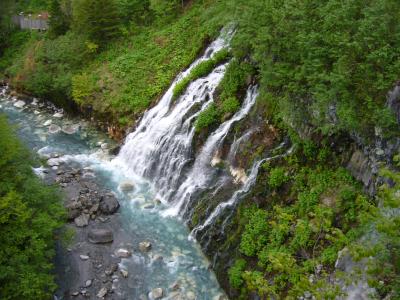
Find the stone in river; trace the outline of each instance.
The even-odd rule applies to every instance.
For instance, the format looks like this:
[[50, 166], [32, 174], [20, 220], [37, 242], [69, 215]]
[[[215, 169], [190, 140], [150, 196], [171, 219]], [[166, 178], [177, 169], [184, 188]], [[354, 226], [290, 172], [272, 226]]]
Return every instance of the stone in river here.
[[83, 260], [88, 260], [89, 258], [89, 256], [85, 255], [80, 255], [80, 259]]
[[117, 250], [115, 254], [120, 258], [126, 258], [131, 256], [132, 254], [129, 250], [121, 248]]
[[84, 227], [88, 225], [89, 219], [89, 215], [87, 214], [81, 214], [80, 216], [75, 218], [74, 221], [75, 225], [78, 227]]
[[13, 105], [15, 106], [13, 107], [19, 108], [23, 108], [25, 106], [25, 102], [21, 100], [16, 101]]
[[54, 134], [55, 134], [61, 131], [61, 130], [60, 126], [53, 124], [51, 124], [48, 130], [49, 130], [49, 133]]
[[52, 124], [52, 120], [50, 119], [48, 120], [46, 120], [43, 124], [43, 126], [50, 126]]
[[60, 165], [60, 160], [56, 158], [51, 158], [47, 160], [47, 164], [51, 167], [58, 166]]
[[124, 269], [121, 269], [120, 271], [122, 276], [125, 278], [129, 277], [128, 276], [128, 271]]
[[113, 234], [111, 230], [103, 228], [97, 228], [99, 229], [94, 229], [90, 230], [88, 234], [88, 238], [89, 242], [97, 244], [105, 243], [109, 243], [113, 242]]
[[90, 287], [92, 284], [92, 280], [87, 280], [85, 283], [85, 287]]
[[108, 291], [107, 288], [103, 287], [97, 294], [98, 299], [99, 298], [101, 298], [105, 297]]
[[63, 116], [63, 114], [59, 112], [58, 112], [54, 114], [53, 117], [58, 118], [62, 118]]
[[139, 243], [139, 247], [140, 251], [144, 252], [148, 252], [151, 248], [152, 247], [151, 243], [147, 241], [144, 241]]
[[119, 207], [119, 203], [115, 196], [113, 194], [109, 193], [102, 196], [100, 203], [100, 210], [105, 214], [111, 214], [115, 213], [118, 209]]
[[69, 135], [76, 133], [78, 129], [78, 125], [67, 125], [62, 127], [62, 131], [66, 134], [70, 134]]
[[122, 182], [119, 186], [120, 190], [123, 192], [129, 192], [133, 190], [134, 188], [134, 184], [132, 182], [126, 181], [124, 182]]
[[149, 294], [150, 299], [161, 299], [163, 296], [163, 289], [161, 288], [156, 288], [152, 290]]

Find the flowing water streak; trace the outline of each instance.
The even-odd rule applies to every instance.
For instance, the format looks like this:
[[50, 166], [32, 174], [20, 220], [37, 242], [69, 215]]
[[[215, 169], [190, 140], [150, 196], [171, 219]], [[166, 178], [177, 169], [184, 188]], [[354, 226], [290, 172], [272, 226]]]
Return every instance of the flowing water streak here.
[[[264, 163], [271, 160], [288, 155], [294, 150], [292, 146], [286, 153], [262, 159], [255, 162], [252, 167], [250, 173], [247, 180], [241, 189], [236, 191], [228, 201], [218, 204], [214, 210], [209, 216], [204, 223], [195, 227], [192, 231], [191, 236], [195, 237], [199, 231], [201, 231], [205, 228], [213, 224], [216, 220], [226, 208], [234, 206], [249, 192], [256, 182], [257, 177], [260, 166]], [[286, 143], [282, 143], [274, 150], [277, 150], [283, 147]]]
[[187, 70], [178, 76], [157, 105], [145, 113], [136, 130], [128, 136], [119, 154], [113, 163], [124, 169], [129, 174], [152, 178], [161, 198], [168, 201], [170, 191], [176, 190], [182, 170], [189, 160], [192, 140], [194, 134], [193, 121], [200, 111], [205, 109], [213, 100], [213, 93], [224, 75], [226, 64], [217, 67], [207, 76], [191, 83], [184, 94], [176, 100], [176, 104], [173, 103], [173, 90], [178, 82], [189, 74], [193, 67], [205, 60], [210, 58], [220, 50], [227, 47], [233, 32], [228, 30], [222, 33], [220, 37], [207, 48], [204, 55], [193, 63]]
[[238, 152], [239, 147], [243, 141], [247, 141], [248, 138], [254, 133], [255, 129], [251, 129], [247, 131], [242, 135], [242, 136], [237, 139], [235, 139], [230, 148], [230, 149], [229, 153], [227, 157], [227, 161], [232, 165], [236, 156], [237, 150]]
[[219, 128], [213, 133], [208, 138], [197, 157], [193, 166], [185, 181], [181, 184], [174, 198], [179, 199], [169, 208], [163, 212], [163, 216], [176, 216], [185, 212], [188, 207], [193, 194], [197, 191], [208, 186], [213, 177], [214, 171], [210, 164], [214, 153], [221, 146], [231, 127], [234, 123], [242, 119], [247, 115], [254, 104], [258, 94], [258, 89], [255, 85], [248, 88], [246, 96], [241, 109], [229, 120], [221, 124]]

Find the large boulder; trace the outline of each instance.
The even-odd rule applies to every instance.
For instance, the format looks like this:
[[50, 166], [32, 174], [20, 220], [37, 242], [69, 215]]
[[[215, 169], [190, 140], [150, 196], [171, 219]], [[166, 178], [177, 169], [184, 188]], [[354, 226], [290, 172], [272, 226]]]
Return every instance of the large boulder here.
[[102, 228], [98, 228], [94, 229], [91, 229], [88, 233], [88, 241], [92, 243], [97, 244], [109, 243], [113, 242], [113, 234], [111, 230], [110, 229]]
[[107, 214], [111, 214], [115, 213], [118, 209], [119, 207], [119, 203], [115, 196], [113, 194], [109, 193], [104, 195], [101, 198], [100, 205], [100, 209], [102, 213]]

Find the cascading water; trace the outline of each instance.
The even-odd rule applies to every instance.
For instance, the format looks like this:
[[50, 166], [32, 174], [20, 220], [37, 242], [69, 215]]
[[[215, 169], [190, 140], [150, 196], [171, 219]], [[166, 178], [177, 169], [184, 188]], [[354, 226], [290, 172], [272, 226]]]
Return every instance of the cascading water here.
[[224, 75], [226, 64], [217, 67], [207, 76], [194, 81], [188, 87], [185, 93], [177, 100], [175, 106], [173, 102], [173, 89], [180, 80], [188, 75], [193, 68], [202, 61], [211, 58], [215, 53], [228, 46], [233, 31], [222, 32], [220, 37], [207, 48], [204, 55], [193, 63], [187, 70], [178, 76], [158, 104], [146, 113], [136, 130], [127, 137], [126, 141], [114, 163], [125, 169], [129, 173], [152, 179], [161, 199], [168, 201], [172, 192], [176, 190], [183, 169], [190, 160], [191, 145], [194, 133], [193, 122], [199, 113], [207, 107], [213, 100], [213, 93]]
[[[235, 207], [240, 200], [249, 192], [256, 182], [259, 169], [262, 164], [268, 161], [281, 157], [285, 156], [291, 153], [294, 148], [290, 148], [286, 153], [262, 159], [255, 162], [252, 167], [249, 175], [247, 180], [241, 189], [237, 190], [228, 201], [218, 204], [214, 210], [208, 217], [203, 224], [196, 226], [192, 231], [191, 236], [195, 237], [201, 231], [215, 223], [216, 219], [221, 215], [223, 211], [229, 207]], [[286, 143], [281, 143], [275, 150], [281, 149]], [[229, 219], [230, 217], [225, 218]]]
[[174, 216], [184, 213], [189, 205], [192, 194], [202, 188], [206, 188], [213, 177], [213, 170], [210, 163], [214, 153], [222, 144], [232, 125], [246, 116], [254, 104], [258, 94], [258, 90], [256, 86], [252, 86], [248, 90], [241, 109], [229, 120], [225, 122], [214, 132], [210, 135], [205, 143], [185, 181], [180, 186], [174, 197], [178, 200], [171, 207], [164, 212], [164, 216]]

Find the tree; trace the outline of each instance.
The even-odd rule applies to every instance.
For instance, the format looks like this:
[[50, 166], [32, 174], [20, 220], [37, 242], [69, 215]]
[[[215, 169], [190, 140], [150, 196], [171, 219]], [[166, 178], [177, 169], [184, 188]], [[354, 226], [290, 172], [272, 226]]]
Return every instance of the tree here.
[[115, 0], [75, 0], [73, 3], [73, 29], [77, 32], [81, 32], [87, 35], [92, 41], [97, 43], [106, 42], [116, 37], [119, 31], [120, 19], [117, 6]]
[[49, 13], [50, 17], [49, 22], [49, 35], [54, 38], [60, 35], [62, 35], [66, 33], [66, 32], [69, 28], [69, 21], [65, 13], [62, 11], [61, 6], [59, 0], [50, 0], [49, 7]]

